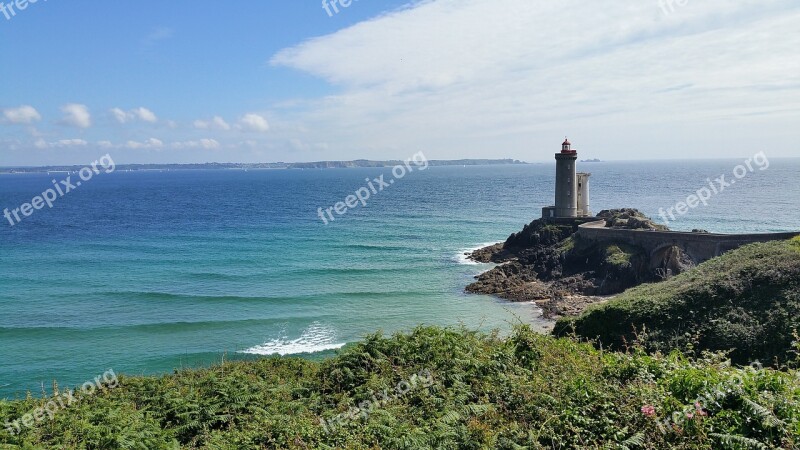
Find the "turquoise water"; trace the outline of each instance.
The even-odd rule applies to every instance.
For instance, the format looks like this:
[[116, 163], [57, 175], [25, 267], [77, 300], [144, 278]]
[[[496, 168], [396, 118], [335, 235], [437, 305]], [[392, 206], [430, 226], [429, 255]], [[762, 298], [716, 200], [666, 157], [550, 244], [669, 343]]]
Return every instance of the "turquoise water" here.
[[[552, 203], [553, 164], [517, 166], [435, 167], [413, 172], [326, 226], [318, 217], [317, 208], [333, 206], [382, 173], [390, 180], [389, 169], [121, 172], [100, 175], [14, 227], [0, 224], [0, 397], [22, 395], [25, 390], [39, 391], [56, 379], [62, 384], [80, 384], [110, 368], [126, 374], [166, 373], [175, 368], [206, 365], [225, 358], [250, 358], [268, 354], [324, 356], [370, 332], [407, 330], [419, 324], [454, 325], [461, 323], [471, 328], [507, 330], [512, 322], [523, 321], [541, 329], [546, 325], [534, 305], [509, 303], [487, 296], [464, 295], [463, 288], [476, 275], [490, 266], [465, 263], [462, 252], [489, 242], [501, 241], [540, 214], [541, 207]], [[800, 214], [798, 210], [800, 159], [770, 161], [769, 170], [755, 171], [671, 225], [675, 229], [701, 228], [722, 232], [758, 232], [800, 230]], [[581, 164], [581, 169], [592, 172], [592, 209], [635, 206], [653, 216], [705, 185], [707, 178], [730, 172], [739, 160]], [[66, 174], [0, 175], [0, 208], [15, 208], [51, 186], [51, 178], [62, 179]]]

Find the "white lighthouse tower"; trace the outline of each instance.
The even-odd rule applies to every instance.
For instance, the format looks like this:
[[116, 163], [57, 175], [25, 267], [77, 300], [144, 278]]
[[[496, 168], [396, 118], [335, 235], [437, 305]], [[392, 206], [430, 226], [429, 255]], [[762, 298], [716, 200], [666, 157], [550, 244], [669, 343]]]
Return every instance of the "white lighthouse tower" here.
[[589, 207], [589, 178], [592, 174], [586, 173], [577, 173], [576, 169], [577, 157], [577, 151], [573, 149], [570, 141], [566, 138], [563, 143], [561, 152], [555, 154], [556, 164], [555, 197], [555, 206], [543, 208], [542, 213], [543, 218], [567, 218], [590, 217], [591, 213]]

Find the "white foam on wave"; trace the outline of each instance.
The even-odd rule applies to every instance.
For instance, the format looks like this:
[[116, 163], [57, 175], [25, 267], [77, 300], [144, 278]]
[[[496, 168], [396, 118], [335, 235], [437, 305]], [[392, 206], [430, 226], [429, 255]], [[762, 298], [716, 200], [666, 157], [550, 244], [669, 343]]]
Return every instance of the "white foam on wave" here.
[[314, 322], [308, 328], [304, 330], [300, 337], [291, 340], [286, 337], [277, 338], [260, 345], [241, 351], [241, 353], [260, 355], [290, 355], [314, 353], [342, 348], [346, 343], [335, 343], [336, 334], [335, 330], [318, 322]]
[[488, 242], [474, 247], [461, 250], [459, 252], [454, 259], [457, 263], [465, 265], [480, 265], [483, 264], [472, 260], [468, 258], [468, 254], [470, 254], [475, 251], [489, 246], [495, 245], [498, 242]]

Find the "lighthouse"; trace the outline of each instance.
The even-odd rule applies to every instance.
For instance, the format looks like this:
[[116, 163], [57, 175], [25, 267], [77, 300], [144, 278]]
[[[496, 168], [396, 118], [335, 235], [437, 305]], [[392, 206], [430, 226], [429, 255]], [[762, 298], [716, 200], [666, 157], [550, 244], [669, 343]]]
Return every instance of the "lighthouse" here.
[[577, 151], [573, 149], [569, 139], [565, 138], [560, 152], [555, 154], [556, 164], [555, 197], [555, 205], [543, 208], [542, 213], [543, 218], [569, 218], [590, 217], [589, 186], [590, 173], [578, 173], [576, 168], [577, 158]]
[[576, 165], [577, 159], [577, 150], [572, 150], [570, 141], [567, 139], [563, 142], [561, 152], [555, 154], [556, 164], [555, 203], [555, 213], [556, 217], [574, 218], [578, 216], [577, 209], [577, 198], [578, 194], [577, 185]]

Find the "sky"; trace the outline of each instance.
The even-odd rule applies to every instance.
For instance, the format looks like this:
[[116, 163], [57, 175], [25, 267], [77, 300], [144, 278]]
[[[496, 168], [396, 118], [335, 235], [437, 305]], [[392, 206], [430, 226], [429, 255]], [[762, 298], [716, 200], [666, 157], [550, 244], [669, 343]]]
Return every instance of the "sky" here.
[[551, 160], [567, 135], [583, 157], [616, 160], [748, 157], [763, 150], [771, 158], [800, 156], [800, 3], [795, 0], [738, 0], [729, 2], [690, 0], [352, 0], [302, 0], [178, 1], [0, 0], [0, 166], [86, 164], [108, 153], [118, 163], [279, 162], [364, 159], [405, 159], [422, 150], [428, 159], [511, 158], [532, 162]]

